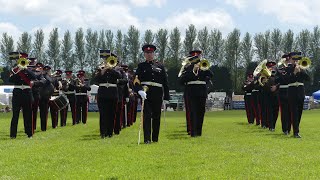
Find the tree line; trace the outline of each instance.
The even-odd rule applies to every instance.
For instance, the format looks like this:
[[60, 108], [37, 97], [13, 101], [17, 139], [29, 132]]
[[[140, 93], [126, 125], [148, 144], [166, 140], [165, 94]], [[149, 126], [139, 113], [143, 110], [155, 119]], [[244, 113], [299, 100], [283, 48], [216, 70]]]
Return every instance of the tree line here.
[[283, 32], [279, 29], [275, 29], [253, 34], [247, 32], [242, 35], [239, 29], [235, 29], [225, 36], [222, 33], [219, 29], [208, 30], [208, 28], [198, 29], [191, 23], [186, 29], [183, 37], [181, 32], [177, 27], [169, 31], [166, 29], [160, 29], [155, 32], [147, 29], [143, 34], [134, 26], [130, 26], [125, 34], [120, 30], [115, 32], [108, 30], [77, 29], [73, 36], [68, 29], [63, 35], [59, 34], [58, 28], [53, 28], [49, 35], [47, 44], [44, 43], [45, 35], [42, 29], [38, 29], [34, 34], [23, 32], [18, 40], [14, 40], [12, 36], [6, 32], [2, 34], [0, 45], [1, 60], [5, 65], [1, 74], [3, 84], [8, 84], [8, 72], [13, 65], [9, 60], [8, 53], [13, 51], [17, 51], [29, 53], [29, 57], [36, 57], [38, 61], [50, 66], [54, 69], [71, 70], [76, 71], [82, 69], [86, 71], [89, 77], [101, 62], [99, 58], [99, 49], [109, 49], [116, 53], [121, 63], [126, 64], [133, 68], [140, 62], [144, 61], [141, 46], [147, 43], [151, 43], [157, 46], [156, 59], [165, 64], [168, 71], [168, 77], [170, 89], [175, 89], [180, 92], [184, 88], [177, 83], [177, 77], [183, 58], [187, 56], [189, 51], [196, 49], [202, 49], [204, 58], [208, 59], [212, 66], [211, 69], [214, 74], [210, 91], [223, 91], [241, 93], [241, 87], [246, 75], [247, 71], [253, 71], [257, 64], [264, 59], [273, 59], [278, 61], [283, 53], [294, 51], [301, 51], [304, 56], [310, 57], [312, 64], [311, 68], [308, 70], [312, 78], [311, 82], [307, 84], [306, 88], [307, 94], [319, 89], [320, 61], [320, 30], [317, 25], [311, 30], [305, 29], [295, 35], [291, 29]]

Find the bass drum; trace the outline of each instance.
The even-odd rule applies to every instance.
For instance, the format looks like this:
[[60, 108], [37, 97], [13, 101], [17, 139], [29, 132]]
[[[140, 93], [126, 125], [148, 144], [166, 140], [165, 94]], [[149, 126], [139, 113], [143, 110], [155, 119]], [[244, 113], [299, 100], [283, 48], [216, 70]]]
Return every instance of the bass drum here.
[[61, 95], [59, 96], [55, 96], [51, 97], [51, 99], [49, 101], [50, 108], [52, 108], [57, 111], [59, 111], [69, 105], [69, 102], [66, 96], [65, 95]]

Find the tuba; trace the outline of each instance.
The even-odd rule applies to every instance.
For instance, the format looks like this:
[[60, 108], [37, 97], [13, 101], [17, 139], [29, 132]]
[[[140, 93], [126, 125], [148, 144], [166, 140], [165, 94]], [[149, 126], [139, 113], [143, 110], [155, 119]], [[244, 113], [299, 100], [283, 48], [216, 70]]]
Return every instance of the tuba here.
[[310, 58], [306, 57], [303, 57], [302, 59], [298, 61], [298, 64], [300, 68], [304, 70], [309, 68], [311, 64], [311, 62]]

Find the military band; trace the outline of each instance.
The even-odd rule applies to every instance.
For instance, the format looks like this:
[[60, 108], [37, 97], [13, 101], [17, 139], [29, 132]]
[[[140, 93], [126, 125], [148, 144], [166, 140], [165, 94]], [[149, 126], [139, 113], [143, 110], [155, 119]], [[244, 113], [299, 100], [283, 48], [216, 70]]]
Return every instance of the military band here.
[[[292, 127], [293, 129], [293, 137], [297, 138], [301, 138], [299, 126], [300, 124], [303, 108], [305, 96], [304, 87], [304, 82], [311, 81], [307, 71], [311, 63], [309, 58], [301, 56], [301, 52], [291, 52], [283, 55], [277, 66], [275, 61], [271, 60], [264, 60], [258, 65], [254, 71], [254, 79], [251, 83], [255, 85], [252, 91], [254, 94], [254, 114], [258, 124], [260, 118], [262, 128], [269, 128], [270, 131], [275, 131], [279, 110], [281, 114], [282, 131], [285, 135], [289, 135]], [[246, 112], [249, 112], [251, 108], [247, 106], [248, 102], [246, 100]], [[247, 116], [248, 122], [253, 123], [251, 116]], [[245, 99], [249, 98], [246, 95]], [[246, 80], [245, 84], [248, 84]]]
[[[121, 129], [132, 125], [136, 121], [138, 97], [144, 102], [142, 114], [143, 120], [144, 143], [158, 142], [159, 138], [161, 111], [164, 101], [170, 100], [167, 76], [164, 65], [154, 59], [155, 45], [147, 44], [141, 47], [146, 61], [139, 64], [135, 72], [129, 70], [128, 65], [120, 64], [117, 56], [109, 50], [100, 50], [100, 57], [103, 61], [93, 76], [93, 81], [99, 86], [97, 96], [97, 103], [99, 111], [100, 134], [101, 138], [111, 137], [115, 134], [119, 134]], [[78, 71], [76, 79], [72, 77], [72, 71], [65, 71], [65, 77], [60, 69], [51, 74], [51, 66], [45, 66], [34, 58], [28, 58], [27, 53], [13, 52], [9, 55], [11, 60], [16, 61], [9, 79], [14, 85], [12, 104], [13, 113], [10, 130], [10, 137], [14, 139], [17, 135], [17, 128], [20, 109], [22, 109], [24, 122], [25, 132], [29, 138], [33, 137], [34, 132], [37, 128], [37, 113], [40, 108], [40, 117], [41, 131], [47, 131], [48, 110], [50, 106], [52, 128], [58, 128], [58, 113], [60, 112], [61, 126], [66, 126], [69, 105], [71, 109], [72, 126], [81, 122], [86, 125], [89, 99], [87, 94], [91, 89], [83, 70]], [[304, 82], [311, 80], [307, 72], [310, 65], [310, 59], [301, 56], [301, 52], [291, 52], [283, 55], [278, 63], [273, 60], [263, 60], [254, 70], [248, 72], [243, 86], [247, 123], [259, 125], [263, 128], [267, 128], [271, 131], [275, 131], [278, 115], [280, 109], [282, 131], [285, 135], [289, 135], [292, 129], [294, 138], [301, 138], [300, 131], [300, 125], [305, 95], [304, 90]], [[203, 58], [200, 50], [192, 50], [184, 60], [179, 74], [180, 82], [185, 88], [184, 93], [187, 133], [193, 137], [201, 136], [208, 92], [207, 86], [213, 76], [209, 62]]]

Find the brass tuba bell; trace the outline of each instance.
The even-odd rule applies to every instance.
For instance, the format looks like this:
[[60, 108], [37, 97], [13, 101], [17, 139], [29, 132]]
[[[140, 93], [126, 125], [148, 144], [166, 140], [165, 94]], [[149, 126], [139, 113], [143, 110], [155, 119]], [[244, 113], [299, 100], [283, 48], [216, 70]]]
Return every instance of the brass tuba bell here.
[[266, 60], [264, 60], [260, 63], [259, 64], [254, 71], [253, 75], [256, 76], [259, 74], [260, 74], [260, 76], [258, 80], [259, 84], [262, 86], [264, 86], [268, 79], [271, 75], [271, 71], [267, 68], [266, 63], [267, 65], [268, 60], [264, 59]]
[[105, 63], [108, 69], [109, 68], [113, 68], [117, 65], [118, 61], [116, 57], [114, 56], [109, 56], [105, 61]]
[[310, 58], [306, 57], [303, 57], [302, 59], [298, 61], [298, 64], [301, 69], [305, 69], [304, 70], [309, 68], [311, 64], [311, 62]]
[[200, 68], [202, 71], [206, 71], [209, 70], [210, 66], [210, 64], [208, 60], [206, 59], [202, 59], [200, 62]]

